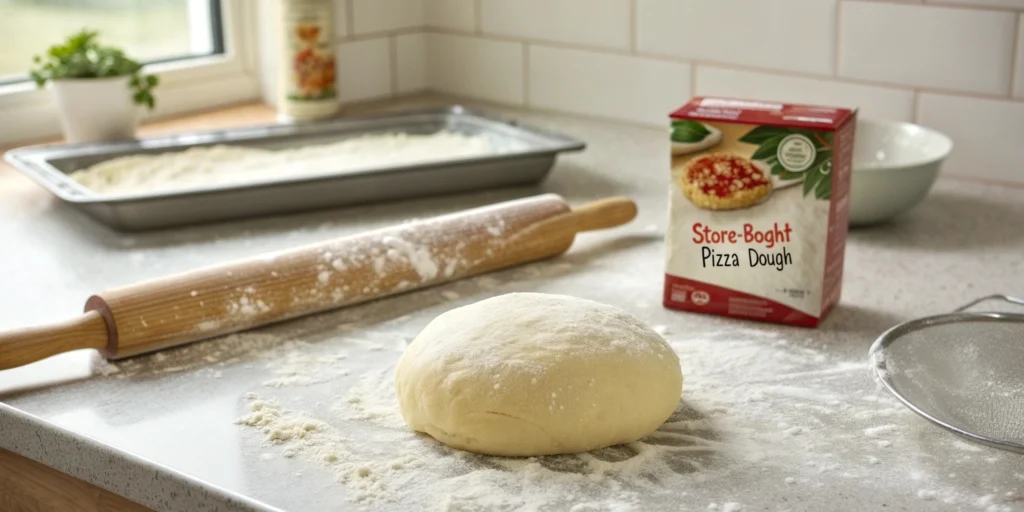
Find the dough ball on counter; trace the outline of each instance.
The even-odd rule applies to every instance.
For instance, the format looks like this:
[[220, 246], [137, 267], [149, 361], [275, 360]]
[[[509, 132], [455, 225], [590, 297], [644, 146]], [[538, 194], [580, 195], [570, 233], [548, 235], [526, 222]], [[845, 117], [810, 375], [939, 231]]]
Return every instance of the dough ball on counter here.
[[637, 440], [657, 429], [674, 411], [681, 397], [682, 377], [678, 357], [661, 336], [630, 314], [612, 306], [567, 296], [535, 293], [513, 293], [492, 298], [443, 313], [431, 322], [406, 349], [396, 368], [396, 388], [402, 414], [409, 426], [455, 448], [492, 455], [531, 456], [582, 452]]

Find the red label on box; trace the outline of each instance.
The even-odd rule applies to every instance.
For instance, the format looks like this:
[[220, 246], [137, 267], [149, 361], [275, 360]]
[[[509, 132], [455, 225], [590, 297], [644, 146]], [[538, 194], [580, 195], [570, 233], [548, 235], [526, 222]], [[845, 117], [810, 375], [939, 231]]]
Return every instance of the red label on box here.
[[825, 130], [835, 130], [845, 122], [853, 113], [851, 109], [788, 104], [723, 98], [697, 97], [671, 114], [670, 118], [731, 122], [771, 126], [786, 126]]

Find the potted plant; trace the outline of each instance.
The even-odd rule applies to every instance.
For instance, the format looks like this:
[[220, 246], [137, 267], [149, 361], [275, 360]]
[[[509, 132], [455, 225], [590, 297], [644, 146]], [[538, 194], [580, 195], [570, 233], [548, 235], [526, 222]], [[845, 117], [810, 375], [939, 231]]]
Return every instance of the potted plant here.
[[49, 83], [57, 107], [64, 136], [68, 142], [75, 143], [132, 138], [139, 118], [137, 105], [144, 105], [152, 110], [155, 102], [152, 92], [159, 80], [155, 75], [142, 75], [140, 63], [127, 57], [121, 49], [98, 44], [98, 32], [83, 30], [70, 36], [64, 44], [50, 47], [46, 55], [33, 57], [36, 67], [30, 71], [30, 76], [40, 88]]

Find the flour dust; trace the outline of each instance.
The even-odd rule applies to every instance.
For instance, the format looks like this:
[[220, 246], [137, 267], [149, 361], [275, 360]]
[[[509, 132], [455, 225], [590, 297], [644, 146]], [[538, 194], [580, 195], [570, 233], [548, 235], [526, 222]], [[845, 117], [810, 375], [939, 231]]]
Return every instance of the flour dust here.
[[[268, 407], [260, 393], [246, 397], [247, 412], [238, 422], [259, 429], [264, 443], [333, 473], [358, 508], [463, 511], [567, 510], [582, 511], [628, 511], [650, 509], [652, 505], [703, 502], [708, 510], [746, 510], [756, 506], [737, 487], [775, 485], [789, 492], [821, 493], [837, 480], [875, 481], [882, 473], [881, 485], [895, 486], [893, 492], [904, 492], [905, 478], [912, 466], [891, 451], [909, 435], [907, 411], [879, 387], [860, 385], [872, 382], [868, 364], [834, 361], [817, 351], [793, 345], [777, 335], [751, 330], [747, 339], [666, 335], [680, 357], [686, 379], [682, 401], [673, 416], [658, 430], [640, 441], [581, 454], [524, 458], [482, 456], [448, 448], [425, 435], [410, 432], [401, 417], [393, 384], [393, 366], [355, 374], [356, 381], [319, 418], [302, 412], [301, 402], [291, 408], [276, 404], [256, 423], [251, 416]], [[1015, 510], [1008, 489], [999, 489], [990, 499], [956, 491], [946, 475], [916, 474], [914, 500], [932, 501], [962, 508], [999, 512]], [[836, 383], [857, 382], [851, 393], [836, 394]], [[972, 445], [964, 445], [959, 456], [977, 456]]]

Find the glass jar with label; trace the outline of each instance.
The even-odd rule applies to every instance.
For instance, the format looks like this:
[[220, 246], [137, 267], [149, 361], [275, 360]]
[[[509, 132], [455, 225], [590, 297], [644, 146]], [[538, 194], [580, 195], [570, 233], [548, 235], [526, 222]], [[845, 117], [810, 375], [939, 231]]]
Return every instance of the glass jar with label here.
[[282, 0], [281, 18], [282, 22], [282, 59], [279, 67], [278, 102], [279, 118], [285, 121], [310, 120], [334, 116], [339, 109], [336, 87], [336, 66], [333, 39], [334, 6], [332, 0]]

